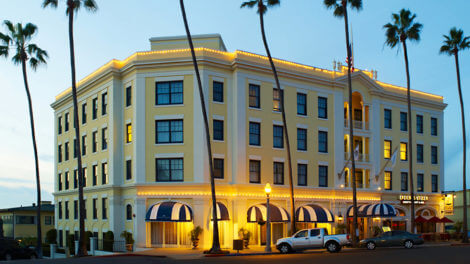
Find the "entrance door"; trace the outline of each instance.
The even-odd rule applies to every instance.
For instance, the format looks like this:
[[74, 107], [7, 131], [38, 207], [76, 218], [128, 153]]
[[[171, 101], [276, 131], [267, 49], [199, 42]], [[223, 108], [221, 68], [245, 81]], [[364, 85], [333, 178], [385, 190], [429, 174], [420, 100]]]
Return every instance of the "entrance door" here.
[[[284, 224], [282, 223], [271, 223], [271, 244], [275, 244], [277, 241], [279, 239], [284, 237]], [[266, 224], [262, 225], [258, 225], [260, 226], [260, 244], [262, 245], [266, 245]]]

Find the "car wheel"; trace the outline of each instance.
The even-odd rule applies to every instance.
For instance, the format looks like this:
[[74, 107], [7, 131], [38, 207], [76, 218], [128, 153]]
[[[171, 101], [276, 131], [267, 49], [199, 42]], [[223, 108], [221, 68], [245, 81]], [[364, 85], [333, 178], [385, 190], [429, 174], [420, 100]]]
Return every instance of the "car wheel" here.
[[409, 240], [407, 240], [406, 242], [405, 240], [404, 247], [408, 249], [414, 248], [413, 247], [414, 245], [413, 241]]
[[376, 244], [373, 242], [369, 241], [368, 243], [367, 241], [366, 248], [369, 250], [374, 250], [376, 248]]
[[328, 252], [333, 253], [339, 252], [341, 249], [340, 245], [338, 243], [334, 242], [329, 242], [326, 246], [326, 247], [328, 251]]
[[37, 258], [36, 254], [31, 254], [30, 259], [35, 260], [33, 259], [37, 259]]
[[12, 256], [11, 253], [6, 253], [5, 256], [5, 260], [7, 261], [11, 261], [12, 260]]
[[284, 254], [290, 253], [292, 250], [292, 249], [289, 244], [285, 243], [282, 243], [279, 247], [279, 251]]

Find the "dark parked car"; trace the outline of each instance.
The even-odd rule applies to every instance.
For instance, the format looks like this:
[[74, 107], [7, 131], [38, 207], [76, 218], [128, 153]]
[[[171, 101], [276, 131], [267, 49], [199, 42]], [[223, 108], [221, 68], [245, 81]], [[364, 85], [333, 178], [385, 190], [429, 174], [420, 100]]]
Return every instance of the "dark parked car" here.
[[24, 259], [33, 259], [37, 258], [37, 254], [36, 253], [33, 249], [26, 247], [21, 247], [17, 241], [13, 239], [0, 239], [0, 260]]
[[365, 239], [360, 241], [360, 245], [367, 248], [367, 249], [372, 250], [378, 247], [403, 246], [409, 249], [416, 245], [423, 244], [424, 242], [423, 238], [419, 235], [410, 233], [405, 231], [390, 231], [384, 233], [378, 237]]

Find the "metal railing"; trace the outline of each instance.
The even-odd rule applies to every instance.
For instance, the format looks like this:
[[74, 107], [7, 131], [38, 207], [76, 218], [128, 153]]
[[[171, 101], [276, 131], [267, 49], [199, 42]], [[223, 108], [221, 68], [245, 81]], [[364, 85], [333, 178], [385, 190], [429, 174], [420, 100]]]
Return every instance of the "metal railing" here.
[[[369, 154], [361, 153], [359, 153], [357, 161], [360, 162], [369, 162]], [[344, 160], [349, 160], [351, 157], [351, 152], [344, 152]]]
[[[354, 129], [369, 130], [369, 122], [365, 121], [353, 120], [353, 127]], [[344, 119], [344, 126], [345, 128], [349, 128], [349, 119]]]
[[108, 240], [98, 239], [97, 241], [96, 250], [111, 252], [126, 252], [126, 245], [125, 241], [115, 240]]

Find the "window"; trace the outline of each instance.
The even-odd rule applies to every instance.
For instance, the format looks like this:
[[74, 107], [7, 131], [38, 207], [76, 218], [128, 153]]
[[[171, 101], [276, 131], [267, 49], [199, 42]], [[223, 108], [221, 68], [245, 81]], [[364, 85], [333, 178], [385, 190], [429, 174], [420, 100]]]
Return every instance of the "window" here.
[[64, 155], [65, 161], [68, 161], [69, 159], [69, 142], [66, 142], [65, 144], [64, 153], [65, 151]]
[[58, 161], [59, 163], [62, 162], [62, 145], [58, 145]]
[[103, 93], [101, 97], [101, 101], [102, 105], [101, 104], [102, 111], [102, 115], [106, 115], [107, 113], [107, 102], [108, 104], [107, 92], [106, 92], [104, 93]]
[[424, 190], [424, 174], [420, 173], [418, 173], [417, 176], [417, 191], [419, 192], [423, 192]]
[[132, 124], [126, 124], [126, 143], [131, 143], [132, 141]]
[[283, 148], [283, 126], [281, 126], [273, 125], [273, 147], [276, 148]]
[[82, 170], [83, 183], [83, 187], [86, 187], [87, 185], [87, 168], [85, 167], [83, 167]]
[[216, 140], [223, 141], [224, 139], [224, 121], [222, 120], [213, 120], [213, 139]]
[[53, 218], [54, 220], [53, 216], [46, 216], [45, 215], [44, 220], [45, 225], [54, 225]]
[[389, 109], [384, 109], [384, 128], [388, 129], [392, 129], [392, 111]]
[[386, 159], [390, 159], [391, 157], [391, 148], [392, 142], [389, 140], [384, 140], [384, 158]]
[[58, 218], [61, 219], [62, 219], [63, 215], [62, 204], [62, 202], [59, 202], [58, 205]]
[[438, 164], [438, 147], [436, 146], [431, 146], [431, 163], [434, 164]]
[[213, 84], [213, 101], [216, 102], [224, 102], [224, 90], [223, 83], [221, 82], [214, 81]]
[[34, 225], [36, 221], [36, 220], [35, 216], [26, 216], [16, 215], [15, 218], [16, 219], [15, 224], [28, 225]]
[[409, 130], [407, 128], [407, 113], [403, 112], [400, 112], [400, 129], [401, 131], [405, 131]]
[[69, 177], [69, 173], [67, 170], [65, 173], [65, 190], [68, 190], [69, 188], [69, 184], [70, 180]]
[[301, 186], [306, 186], [307, 184], [307, 164], [298, 164], [297, 169], [298, 185]]
[[183, 159], [181, 158], [173, 158], [171, 159], [156, 159], [156, 181], [159, 182], [180, 181], [184, 181], [183, 174]]
[[102, 183], [103, 185], [108, 183], [108, 168], [107, 163], [102, 163]]
[[406, 172], [401, 172], [401, 191], [408, 191], [408, 173]]
[[307, 129], [297, 128], [297, 149], [302, 151], [306, 151], [307, 149]]
[[260, 143], [260, 123], [254, 122], [249, 122], [249, 144], [251, 145], [258, 146], [262, 145]]
[[422, 134], [423, 132], [423, 116], [421, 115], [417, 115], [416, 117], [417, 133], [418, 133]]
[[283, 93], [284, 92], [283, 90], [279, 90], [275, 88], [273, 88], [273, 111], [275, 111], [280, 112], [282, 109]]
[[92, 101], [92, 118], [94, 121], [97, 117], [98, 109], [98, 98], [94, 98]]
[[324, 131], [319, 131], [318, 134], [318, 151], [322, 153], [327, 153], [328, 151], [328, 132]]
[[108, 128], [102, 128], [102, 150], [106, 150], [108, 145], [107, 138], [108, 140], [107, 129]]
[[160, 120], [156, 121], [156, 144], [169, 143], [183, 143], [183, 120]]
[[273, 165], [273, 182], [274, 184], [283, 185], [284, 183], [284, 163], [282, 162], [274, 162]]
[[107, 219], [107, 198], [102, 198], [102, 219]]
[[438, 175], [433, 175], [431, 176], [432, 184], [432, 192], [438, 192]]
[[392, 190], [392, 172], [390, 171], [385, 171], [384, 174], [384, 189], [387, 190]]
[[69, 119], [70, 115], [69, 113], [65, 113], [65, 131], [66, 133], [69, 129], [69, 121], [70, 121]]
[[327, 98], [323, 97], [318, 97], [318, 118], [328, 119], [327, 102]]
[[84, 200], [84, 219], [87, 219], [87, 211], [86, 206], [87, 208], [86, 204], [87, 206], [87, 202], [85, 198]]
[[57, 120], [58, 126], [58, 134], [60, 135], [62, 132], [62, 117], [60, 117], [62, 116], [58, 117], [58, 122]]
[[216, 158], [214, 160], [214, 165], [213, 163], [214, 169], [214, 178], [224, 179], [224, 159], [220, 159]]
[[132, 220], [132, 207], [129, 203], [126, 207], [126, 220]]
[[424, 162], [423, 153], [423, 144], [417, 144], [417, 161], [418, 163], [422, 163]]
[[400, 160], [405, 161], [407, 160], [407, 143], [401, 142], [400, 145]]
[[97, 152], [97, 131], [94, 131], [92, 134], [92, 152], [95, 153]]
[[127, 107], [131, 106], [132, 100], [132, 87], [130, 86], [126, 88], [126, 93], [125, 91], [126, 96], [126, 100], [125, 103], [126, 107]]
[[258, 85], [253, 84], [249, 84], [249, 107], [256, 108], [260, 108], [260, 86]]
[[87, 137], [88, 136], [84, 135], [82, 137], [82, 148], [81, 152], [82, 156], [86, 155], [87, 148], [86, 147], [86, 141]]
[[69, 201], [66, 201], [65, 204], [65, 219], [68, 220], [69, 218]]
[[249, 173], [250, 171], [249, 177], [250, 183], [260, 183], [260, 161], [258, 160], [250, 160], [249, 163]]
[[58, 175], [58, 190], [61, 191], [62, 189], [62, 175], [60, 172]]
[[82, 106], [82, 124], [86, 124], [87, 120], [87, 103], [83, 103]]
[[328, 187], [328, 166], [324, 166], [320, 165], [319, 168], [319, 187]]
[[73, 207], [74, 215], [74, 219], [77, 220], [78, 218], [78, 200], [74, 200], [74, 209]]
[[95, 198], [92, 200], [93, 206], [93, 219], [95, 219], [96, 221], [97, 217], [97, 200], [99, 199]]
[[76, 158], [77, 158], [77, 141], [75, 138], [73, 141], [73, 157]]
[[307, 95], [302, 93], [297, 93], [297, 114], [299, 115], [303, 115], [303, 116], [307, 115]]
[[438, 132], [437, 133], [438, 126], [437, 122], [437, 118], [431, 118], [431, 135], [433, 136], [437, 136]]
[[164, 105], [179, 104], [183, 104], [183, 81], [171, 81], [167, 82], [157, 82], [156, 85], [156, 105]]
[[126, 180], [131, 180], [132, 178], [132, 160], [127, 160], [126, 163]]
[[78, 172], [76, 168], [73, 172], [74, 180], [73, 187], [74, 189], [78, 188]]
[[92, 182], [93, 186], [96, 186], [97, 184], [98, 169], [98, 165], [93, 165], [92, 168]]

